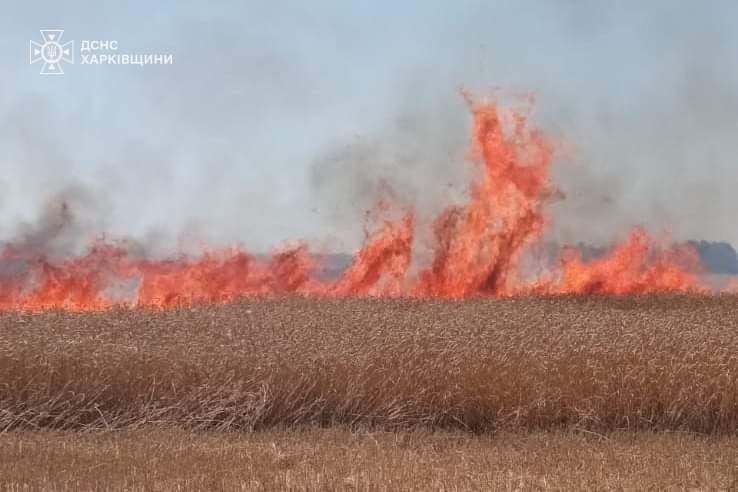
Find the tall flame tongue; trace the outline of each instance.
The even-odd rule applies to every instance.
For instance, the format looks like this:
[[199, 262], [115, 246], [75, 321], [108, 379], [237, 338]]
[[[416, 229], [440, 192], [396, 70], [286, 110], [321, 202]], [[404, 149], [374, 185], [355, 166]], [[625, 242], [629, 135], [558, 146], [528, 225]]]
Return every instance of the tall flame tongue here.
[[368, 239], [368, 243], [357, 253], [352, 264], [337, 283], [328, 289], [328, 294], [339, 297], [369, 295], [380, 296], [398, 296], [403, 294], [404, 290], [403, 282], [411, 262], [411, 252], [414, 229], [414, 220], [412, 212], [407, 212], [401, 221], [396, 222], [386, 221], [378, 233]]
[[542, 206], [552, 189], [549, 180], [549, 168], [554, 148], [539, 132], [527, 130], [525, 116], [519, 113], [511, 113], [507, 115], [512, 124], [512, 136], [505, 136], [502, 116], [496, 107], [488, 104], [472, 106], [474, 118], [472, 151], [470, 157], [481, 169], [481, 176], [471, 184], [471, 201], [466, 208], [453, 207], [446, 210], [437, 220], [435, 226], [437, 244], [435, 257], [430, 268], [421, 273], [413, 291], [415, 296], [462, 297], [474, 294], [501, 295], [507, 293], [509, 277], [515, 272], [523, 247], [542, 237], [544, 221]]
[[[137, 283], [131, 304], [164, 308], [195, 302], [224, 303], [244, 296], [298, 294], [324, 297], [375, 296], [402, 296], [456, 298], [487, 296], [574, 294], [629, 294], [699, 290], [696, 274], [700, 262], [693, 248], [676, 248], [657, 243], [642, 229], [635, 230], [627, 241], [615, 248], [608, 256], [585, 263], [574, 249], [564, 250], [559, 269], [533, 282], [520, 280], [519, 263], [526, 247], [541, 240], [546, 222], [543, 209], [555, 190], [549, 177], [554, 145], [538, 131], [529, 129], [525, 113], [501, 110], [493, 104], [476, 104], [467, 97], [474, 119], [470, 158], [478, 171], [470, 187], [470, 203], [447, 208], [434, 223], [436, 242], [432, 263], [415, 275], [409, 276], [416, 219], [410, 210], [396, 220], [384, 219], [376, 232], [368, 235], [364, 247], [355, 254], [354, 261], [338, 279], [329, 282], [312, 275], [320, 261], [302, 246], [277, 252], [268, 260], [260, 260], [237, 248], [206, 252], [201, 258], [154, 261], [133, 258], [126, 249], [103, 243], [95, 243], [86, 256], [54, 260], [8, 245], [0, 254], [0, 310], [36, 310], [54, 308], [93, 310], [109, 308], [117, 303], [110, 290], [112, 284], [133, 280]], [[389, 206], [382, 200], [375, 211], [381, 215]]]

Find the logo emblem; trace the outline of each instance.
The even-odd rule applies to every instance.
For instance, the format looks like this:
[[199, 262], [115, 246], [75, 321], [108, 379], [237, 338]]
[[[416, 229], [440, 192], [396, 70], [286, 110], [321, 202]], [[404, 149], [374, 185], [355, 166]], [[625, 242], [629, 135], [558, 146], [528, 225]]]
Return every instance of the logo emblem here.
[[38, 62], [42, 62], [40, 74], [45, 75], [59, 75], [64, 73], [62, 67], [63, 63], [67, 63], [74, 64], [74, 41], [69, 41], [63, 44], [61, 42], [64, 30], [56, 30], [46, 29], [40, 31], [42, 38], [42, 44], [30, 40], [30, 64], [34, 64]]

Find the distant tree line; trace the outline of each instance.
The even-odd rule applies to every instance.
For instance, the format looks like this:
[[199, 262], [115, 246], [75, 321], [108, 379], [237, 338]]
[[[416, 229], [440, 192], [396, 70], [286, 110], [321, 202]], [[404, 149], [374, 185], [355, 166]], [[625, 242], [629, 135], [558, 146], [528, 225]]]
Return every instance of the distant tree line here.
[[696, 248], [700, 256], [703, 266], [707, 272], [718, 274], [738, 274], [738, 255], [732, 245], [726, 242], [722, 242], [696, 241], [694, 240], [687, 243]]

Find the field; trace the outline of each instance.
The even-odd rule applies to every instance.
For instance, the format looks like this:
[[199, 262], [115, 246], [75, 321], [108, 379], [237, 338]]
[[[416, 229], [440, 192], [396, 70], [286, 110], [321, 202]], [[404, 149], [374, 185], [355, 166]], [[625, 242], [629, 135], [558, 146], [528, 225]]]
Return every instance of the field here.
[[735, 490], [738, 486], [738, 439], [732, 436], [718, 439], [682, 433], [614, 433], [605, 438], [579, 433], [567, 433], [499, 434], [474, 436], [456, 432], [359, 432], [335, 428], [247, 433], [189, 433], [178, 430], [130, 431], [119, 433], [9, 433], [0, 437], [0, 474], [4, 491], [39, 490], [374, 490], [658, 490]]
[[102, 313], [4, 313], [0, 317], [0, 461], [7, 490], [96, 488], [107, 482], [113, 488], [181, 487], [238, 489], [313, 488], [405, 489], [502, 488], [638, 488], [642, 485], [683, 488], [728, 488], [738, 476], [735, 433], [738, 426], [738, 296], [565, 297], [451, 301], [364, 299], [320, 300], [295, 297], [247, 300], [222, 306], [197, 306], [165, 311], [119, 309]]

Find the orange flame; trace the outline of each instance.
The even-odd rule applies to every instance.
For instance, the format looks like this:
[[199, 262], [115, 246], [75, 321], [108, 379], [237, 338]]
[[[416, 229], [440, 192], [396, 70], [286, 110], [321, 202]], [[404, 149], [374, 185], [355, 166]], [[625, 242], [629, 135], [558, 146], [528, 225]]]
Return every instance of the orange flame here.
[[513, 134], [510, 138], [505, 135], [501, 116], [494, 105], [471, 106], [474, 117], [473, 146], [470, 158], [481, 167], [481, 177], [471, 185], [471, 201], [466, 208], [451, 207], [436, 220], [435, 229], [437, 244], [435, 257], [430, 268], [421, 273], [413, 291], [415, 296], [452, 297], [458, 298], [476, 294], [501, 295], [507, 291], [509, 275], [514, 272], [523, 247], [542, 236], [544, 223], [542, 206], [551, 190], [548, 173], [554, 147], [538, 132], [527, 130], [524, 114], [512, 113]]
[[591, 293], [620, 295], [625, 294], [643, 294], [694, 290], [699, 282], [693, 272], [699, 269], [699, 258], [696, 251], [692, 247], [670, 248], [656, 245], [643, 228], [637, 228], [626, 242], [616, 248], [609, 256], [588, 264], [583, 264], [578, 257], [562, 258], [563, 283], [555, 289], [559, 293]]
[[[168, 261], [136, 260], [126, 249], [98, 241], [85, 256], [55, 260], [36, 256], [9, 245], [0, 254], [0, 310], [38, 310], [56, 308], [76, 310], [108, 309], [117, 303], [109, 288], [117, 282], [133, 280], [135, 294], [127, 301], [135, 305], [165, 308], [197, 302], [224, 303], [246, 296], [291, 294], [338, 297], [359, 296], [399, 296], [461, 298], [479, 296], [582, 294], [617, 295], [698, 290], [699, 261], [695, 249], [688, 247], [676, 248], [657, 244], [644, 229], [634, 230], [629, 239], [603, 258], [584, 263], [576, 250], [566, 249], [560, 259], [560, 267], [542, 279], [525, 283], [518, 278], [519, 262], [526, 247], [541, 241], [546, 223], [544, 207], [555, 192], [549, 173], [555, 146], [541, 132], [530, 128], [524, 112], [503, 111], [493, 104], [475, 104], [467, 97], [474, 119], [470, 157], [478, 172], [470, 187], [470, 202], [465, 206], [451, 206], [434, 221], [436, 243], [432, 263], [415, 274], [410, 274], [415, 226], [413, 211], [407, 210], [399, 220], [385, 220], [375, 234], [368, 234], [365, 245], [356, 253], [353, 262], [337, 280], [321, 280], [314, 274], [321, 261], [303, 245], [277, 252], [269, 260], [261, 260], [238, 248], [209, 251], [197, 260], [184, 257]], [[376, 211], [380, 213], [389, 206], [384, 200]]]

